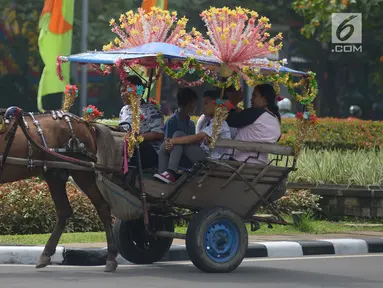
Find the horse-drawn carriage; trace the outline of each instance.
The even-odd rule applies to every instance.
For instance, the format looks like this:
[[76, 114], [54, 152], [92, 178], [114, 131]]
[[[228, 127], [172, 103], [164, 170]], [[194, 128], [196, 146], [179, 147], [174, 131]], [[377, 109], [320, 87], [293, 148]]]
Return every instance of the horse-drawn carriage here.
[[[133, 89], [129, 95], [135, 119], [128, 133], [118, 126], [110, 126], [99, 123], [92, 117], [93, 109], [81, 119], [68, 111], [75, 98], [76, 86], [68, 87], [65, 109], [36, 115], [24, 112], [17, 107], [11, 107], [1, 112], [3, 132], [8, 131], [0, 135], [5, 141], [0, 142], [1, 160], [0, 183], [14, 181], [36, 175], [43, 175], [48, 183], [57, 211], [57, 224], [36, 267], [44, 267], [48, 264], [72, 211], [65, 192], [65, 183], [71, 175], [74, 182], [90, 199], [96, 208], [105, 226], [108, 245], [107, 271], [114, 271], [117, 266], [116, 258], [117, 252], [128, 261], [138, 264], [150, 264], [161, 260], [170, 248], [174, 238], [185, 239], [187, 252], [194, 265], [205, 272], [230, 272], [237, 268], [244, 258], [248, 244], [248, 234], [245, 223], [249, 223], [253, 231], [259, 229], [261, 222], [287, 224], [273, 206], [272, 202], [286, 193], [286, 183], [289, 173], [295, 169], [302, 139], [311, 126], [315, 115], [310, 105], [316, 94], [316, 88], [312, 73], [295, 71], [263, 59], [250, 59], [234, 72], [235, 65], [229, 66], [216, 56], [200, 55], [197, 48], [184, 49], [178, 46], [167, 43], [150, 43], [127, 49], [118, 49], [101, 52], [90, 52], [58, 58], [58, 73], [62, 63], [66, 61], [92, 65], [102, 73], [107, 74], [116, 66], [122, 81], [138, 67], [144, 67], [149, 73], [149, 91], [153, 82], [163, 71], [184, 85], [192, 85], [180, 79], [188, 73], [197, 73], [198, 79], [194, 84], [208, 82], [223, 89], [230, 85], [238, 85], [240, 75], [247, 77], [248, 83], [271, 82], [286, 84], [292, 93], [299, 83], [307, 88], [304, 95], [294, 94], [301, 103], [309, 105], [311, 115], [297, 119], [297, 142], [292, 147], [275, 144], [245, 142], [223, 139], [211, 139], [211, 146], [243, 151], [269, 154], [270, 161], [266, 165], [254, 164], [250, 161], [238, 162], [224, 158], [196, 163], [189, 169], [184, 170], [183, 175], [173, 184], [163, 184], [153, 179], [153, 171], [143, 171], [140, 160], [139, 111], [140, 96]], [[137, 181], [126, 181], [126, 158], [137, 157], [137, 166], [127, 168], [137, 176]], [[175, 233], [175, 222], [181, 219], [189, 222], [186, 234]], [[262, 218], [254, 215], [261, 206], [269, 209], [276, 217]], [[224, 115], [216, 124], [225, 119], [224, 107], [218, 102], [216, 111]], [[117, 219], [112, 228], [110, 213]], [[293, 82], [291, 77], [301, 77], [300, 82]], [[220, 80], [218, 75], [225, 76], [226, 80]]]

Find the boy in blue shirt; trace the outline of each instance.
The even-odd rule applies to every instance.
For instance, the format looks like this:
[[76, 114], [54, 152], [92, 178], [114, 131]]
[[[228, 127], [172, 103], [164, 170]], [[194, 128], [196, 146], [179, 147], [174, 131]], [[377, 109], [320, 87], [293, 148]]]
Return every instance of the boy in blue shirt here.
[[182, 131], [187, 135], [191, 135], [195, 134], [195, 126], [194, 122], [190, 119], [190, 115], [194, 112], [196, 106], [196, 102], [198, 98], [198, 96], [196, 92], [189, 88], [180, 88], [177, 94], [177, 102], [178, 108], [172, 116], [166, 121], [164, 129], [165, 131], [165, 140], [173, 137], [173, 134], [178, 131]]
[[[168, 149], [167, 144], [168, 139], [171, 139], [176, 132], [182, 132], [187, 135], [195, 135], [195, 126], [194, 122], [190, 119], [190, 115], [195, 111], [196, 103], [198, 99], [197, 93], [193, 90], [189, 88], [180, 88], [177, 94], [177, 102], [178, 108], [172, 116], [166, 121], [164, 129], [165, 131], [165, 140], [161, 146], [159, 154], [159, 158], [165, 153], [167, 153]], [[159, 167], [158, 166], [159, 173], [164, 172], [168, 167], [161, 167], [163, 162], [159, 159]]]

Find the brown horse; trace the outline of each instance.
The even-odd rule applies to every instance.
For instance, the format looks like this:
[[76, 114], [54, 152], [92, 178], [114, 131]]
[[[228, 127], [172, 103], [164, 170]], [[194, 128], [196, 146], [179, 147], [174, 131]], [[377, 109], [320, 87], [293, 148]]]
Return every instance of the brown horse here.
[[[71, 207], [66, 192], [66, 184], [70, 175], [75, 182], [88, 197], [96, 209], [101, 220], [105, 227], [108, 253], [105, 272], [114, 272], [117, 267], [117, 251], [112, 232], [112, 218], [109, 205], [103, 197], [96, 184], [96, 172], [88, 168], [100, 166], [113, 167], [114, 153], [113, 138], [108, 127], [97, 123], [89, 123], [71, 114], [58, 111], [36, 115], [24, 113], [17, 107], [13, 107], [5, 111], [0, 111], [0, 118], [9, 119], [6, 129], [0, 130], [0, 155], [3, 161], [0, 168], [0, 183], [4, 183], [16, 181], [34, 176], [42, 176], [47, 183], [56, 209], [56, 223], [53, 231], [37, 263], [36, 268], [43, 268], [51, 263], [51, 256], [54, 255], [60, 238], [72, 213]], [[33, 161], [43, 163], [50, 160], [54, 160], [58, 163], [70, 162], [77, 165], [88, 166], [87, 170], [75, 169], [66, 169], [58, 164], [59, 168], [45, 165], [33, 165]], [[28, 165], [16, 165], [11, 158], [18, 158], [29, 159]], [[66, 147], [67, 153], [72, 146], [70, 157], [61, 150], [49, 150], [48, 148], [62, 149]], [[9, 141], [11, 145], [6, 146]], [[82, 149], [82, 153], [77, 152]], [[8, 155], [8, 160], [4, 160]]]

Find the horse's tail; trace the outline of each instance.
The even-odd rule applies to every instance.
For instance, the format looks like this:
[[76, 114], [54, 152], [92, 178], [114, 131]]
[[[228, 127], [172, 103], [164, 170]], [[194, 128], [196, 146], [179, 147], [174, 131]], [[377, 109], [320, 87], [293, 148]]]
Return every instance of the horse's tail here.
[[113, 136], [110, 131], [110, 130], [107, 126], [100, 123], [92, 123], [91, 126], [95, 128], [96, 134], [97, 156], [98, 159], [97, 164], [113, 168], [115, 163], [115, 145]]

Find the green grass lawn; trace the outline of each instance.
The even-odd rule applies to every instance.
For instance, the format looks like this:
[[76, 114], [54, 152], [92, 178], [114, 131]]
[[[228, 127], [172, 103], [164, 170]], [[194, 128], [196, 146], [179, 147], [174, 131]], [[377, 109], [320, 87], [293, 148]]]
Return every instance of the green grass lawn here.
[[[261, 229], [255, 232], [250, 231], [250, 226], [248, 226], [249, 235], [266, 235], [289, 234], [297, 234], [305, 232], [308, 233], [317, 234], [338, 233], [350, 231], [376, 231], [383, 232], [383, 227], [357, 226], [359, 227], [346, 226], [344, 222], [333, 223], [324, 221], [305, 221], [300, 227], [292, 226], [273, 225], [272, 229], [268, 228], [266, 223], [261, 225]], [[38, 245], [45, 244], [51, 234], [40, 234], [38, 235], [0, 235], [0, 244]], [[71, 243], [85, 243], [106, 242], [104, 232], [89, 232], [85, 233], [66, 233], [61, 236], [60, 244]], [[186, 227], [177, 227], [175, 232], [182, 233], [186, 233]]]

